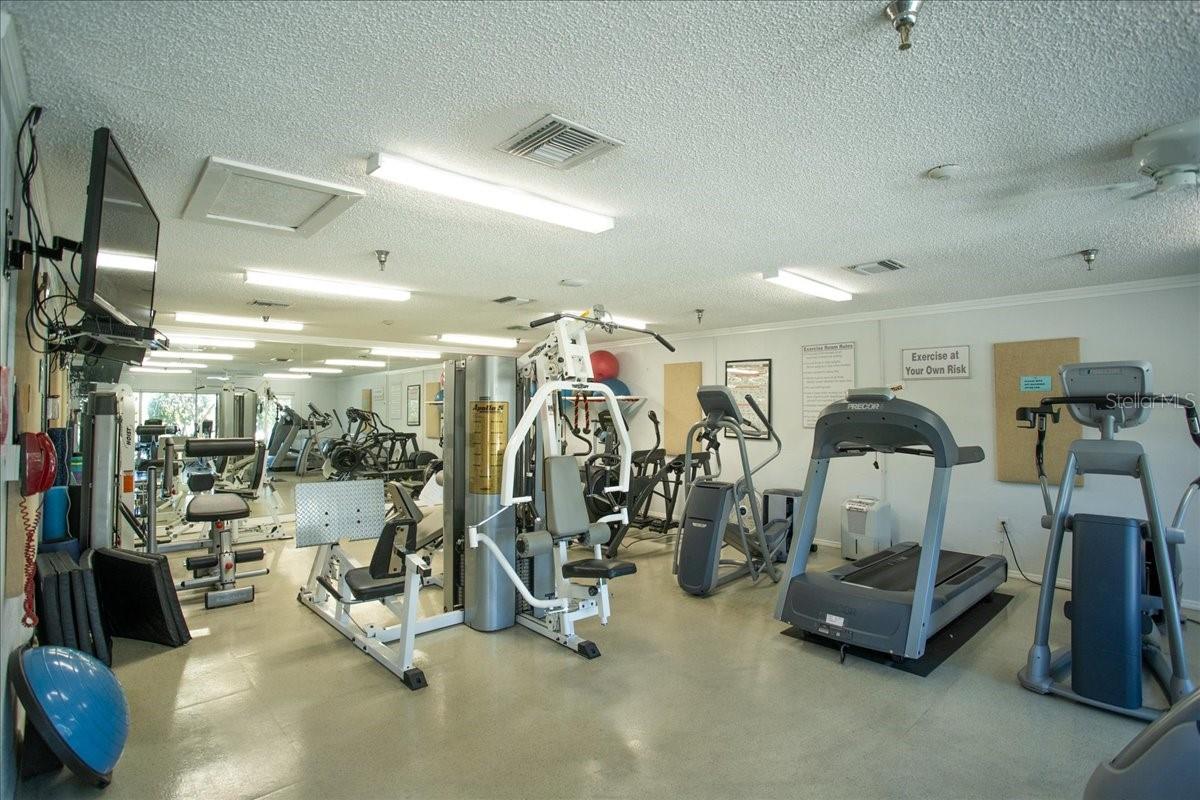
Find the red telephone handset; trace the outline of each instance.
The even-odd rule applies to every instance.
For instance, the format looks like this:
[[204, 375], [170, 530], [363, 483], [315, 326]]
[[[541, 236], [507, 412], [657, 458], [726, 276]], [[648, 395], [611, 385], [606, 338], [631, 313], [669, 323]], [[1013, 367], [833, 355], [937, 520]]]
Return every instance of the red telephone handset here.
[[28, 496], [46, 491], [54, 485], [56, 474], [56, 450], [50, 436], [42, 431], [35, 433], [21, 433], [20, 438], [20, 491], [23, 496]]

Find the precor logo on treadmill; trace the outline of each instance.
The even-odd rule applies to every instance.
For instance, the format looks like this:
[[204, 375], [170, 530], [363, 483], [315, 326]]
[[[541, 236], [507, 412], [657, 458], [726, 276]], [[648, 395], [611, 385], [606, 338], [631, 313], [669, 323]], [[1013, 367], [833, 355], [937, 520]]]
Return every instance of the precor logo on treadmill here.
[[880, 409], [881, 404], [877, 402], [872, 403], [868, 402], [852, 402], [847, 404], [848, 410], [859, 411], [871, 411]]

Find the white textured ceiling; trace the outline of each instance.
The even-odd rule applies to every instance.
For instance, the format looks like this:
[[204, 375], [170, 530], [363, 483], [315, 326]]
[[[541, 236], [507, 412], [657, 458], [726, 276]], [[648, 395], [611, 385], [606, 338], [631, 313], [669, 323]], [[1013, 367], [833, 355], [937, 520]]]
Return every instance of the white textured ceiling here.
[[[1136, 178], [1128, 145], [1137, 135], [1200, 113], [1200, 7], [1194, 2], [926, 2], [908, 53], [899, 53], [880, 0], [865, 2], [741, 3], [293, 3], [5, 2], [18, 24], [34, 101], [46, 107], [40, 137], [55, 232], [79, 234], [91, 129], [111, 126], [163, 219], [158, 307], [244, 313], [250, 297], [288, 300], [314, 336], [414, 342], [440, 330], [495, 334], [540, 312], [601, 302], [617, 313], [651, 320], [664, 330], [697, 330], [693, 309], [704, 307], [706, 328], [810, 317], [1191, 273], [1200, 270], [1200, 197], [1189, 191], [1122, 205], [1110, 194], [1046, 195], [1047, 191]], [[362, 188], [368, 197], [307, 241], [180, 219], [204, 159], [212, 155]], [[412, 192], [365, 176], [366, 158], [382, 149], [615, 215], [615, 230], [591, 235]], [[626, 141], [626, 146], [564, 173], [496, 151], [493, 146], [549, 111]], [[418, 293], [405, 305], [336, 300], [244, 287], [239, 271], [248, 265], [376, 280], [375, 248], [392, 250], [385, 280]], [[850, 304], [808, 299], [761, 281], [758, 272], [786, 265], [857, 293]], [[908, 272], [865, 279], [841, 267], [887, 256], [912, 266]], [[921, 174], [944, 161], [965, 166], [961, 181], [939, 184]], [[537, 306], [507, 310], [488, 301], [506, 293], [537, 298]], [[1102, 250], [1093, 273], [1070, 254], [1086, 246]], [[561, 288], [564, 276], [591, 280], [585, 289]]]

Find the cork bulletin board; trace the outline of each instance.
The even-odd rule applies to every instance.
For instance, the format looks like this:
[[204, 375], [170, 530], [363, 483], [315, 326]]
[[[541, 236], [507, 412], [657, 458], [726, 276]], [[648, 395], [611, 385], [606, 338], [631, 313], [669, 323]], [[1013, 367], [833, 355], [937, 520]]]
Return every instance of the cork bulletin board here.
[[682, 454], [685, 448], [687, 432], [702, 416], [696, 392], [702, 381], [702, 362], [665, 363], [664, 368], [664, 431], [663, 446], [670, 455]]
[[[1035, 405], [1044, 396], [1061, 396], [1063, 392], [1058, 373], [1059, 365], [1080, 361], [1080, 341], [1077, 337], [1000, 343], [993, 344], [996, 462], [996, 480], [1007, 482], [1038, 483], [1034, 457], [1036, 430], [1018, 427], [1015, 416], [1017, 407]], [[1065, 408], [1058, 424], [1049, 424], [1045, 447], [1045, 470], [1051, 485], [1057, 485], [1061, 476], [1067, 448], [1072, 441], [1082, 437], [1082, 426], [1071, 419]]]
[[424, 432], [426, 437], [432, 439], [437, 439], [441, 437], [443, 404], [434, 400], [440, 388], [439, 382], [429, 382], [425, 384], [426, 407], [425, 428]]

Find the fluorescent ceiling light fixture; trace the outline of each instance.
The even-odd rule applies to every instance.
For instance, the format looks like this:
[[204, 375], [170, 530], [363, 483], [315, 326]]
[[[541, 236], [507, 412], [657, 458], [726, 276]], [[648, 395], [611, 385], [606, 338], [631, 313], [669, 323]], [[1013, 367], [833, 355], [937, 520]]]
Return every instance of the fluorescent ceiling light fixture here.
[[158, 360], [168, 359], [174, 360], [232, 361], [234, 357], [230, 354], [198, 352], [183, 352], [171, 350], [169, 351], [147, 351], [145, 356]]
[[384, 367], [388, 365], [383, 361], [364, 359], [327, 359], [323, 361], [326, 365], [337, 366], [366, 367]]
[[768, 281], [802, 293], [828, 300], [839, 302], [853, 300], [853, 295], [849, 292], [818, 282], [785, 269], [780, 269], [775, 271], [763, 273], [763, 278]]
[[189, 371], [193, 369], [204, 369], [209, 366], [204, 363], [181, 361], [143, 361], [142, 366], [154, 368], [168, 368], [188, 369]]
[[142, 272], [154, 272], [156, 268], [156, 260], [149, 257], [102, 250], [97, 252], [96, 268]]
[[174, 317], [176, 322], [185, 323], [220, 325], [235, 327], [246, 327], [290, 331], [303, 331], [303, 323], [293, 321], [270, 319], [265, 320], [261, 317], [252, 317], [230, 316], [187, 311], [176, 311]]
[[371, 355], [401, 358], [424, 359], [422, 358], [435, 359], [440, 358], [442, 354], [439, 352], [410, 348], [373, 347], [370, 351]]
[[480, 336], [468, 334], [449, 333], [438, 335], [438, 340], [445, 343], [491, 348], [512, 349], [518, 347], [518, 340], [514, 338]]
[[232, 349], [253, 349], [257, 343], [253, 340], [247, 339], [214, 337], [185, 333], [168, 333], [167, 335], [171, 342], [181, 344], [200, 347], [218, 347]]
[[189, 374], [194, 371], [190, 369], [164, 368], [154, 367], [134, 366], [129, 368], [131, 372], [146, 373], [169, 374]]
[[[608, 318], [614, 323], [624, 326], [641, 330], [645, 330], [648, 325], [647, 321], [610, 314], [608, 314]], [[572, 314], [578, 316], [583, 316], [586, 311], [563, 311], [564, 314]]]
[[229, 380], [229, 375], [207, 375], [205, 379]]
[[442, 196], [590, 233], [599, 233], [613, 228], [615, 222], [612, 217], [581, 209], [532, 194], [523, 190], [482, 180], [424, 164], [402, 156], [379, 153], [371, 157], [367, 171], [372, 176]]
[[285, 380], [283, 379], [299, 380], [308, 379], [312, 376], [308, 374], [288, 373], [264, 373], [263, 378]]
[[412, 297], [411, 292], [393, 287], [373, 284], [336, 280], [318, 277], [252, 269], [246, 269], [244, 283], [281, 288], [289, 290], [340, 297], [361, 298], [399, 302], [407, 301]]
[[326, 367], [294, 367], [288, 369], [288, 372], [293, 373], [306, 373], [329, 374], [340, 374], [344, 371], [338, 368]]

